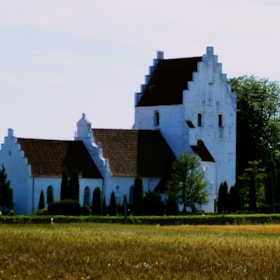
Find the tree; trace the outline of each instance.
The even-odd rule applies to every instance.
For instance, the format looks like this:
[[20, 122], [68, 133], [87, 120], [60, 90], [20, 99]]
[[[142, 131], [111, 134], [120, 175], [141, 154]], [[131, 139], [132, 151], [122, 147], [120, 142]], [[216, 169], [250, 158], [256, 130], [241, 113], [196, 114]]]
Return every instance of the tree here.
[[180, 154], [179, 159], [172, 163], [172, 169], [171, 178], [167, 184], [168, 191], [170, 195], [175, 195], [178, 202], [183, 205], [183, 212], [186, 213], [189, 207], [194, 212], [196, 208], [196, 204], [206, 204], [208, 201], [208, 194], [206, 188], [207, 183], [204, 179], [204, 173], [201, 168], [199, 159], [196, 155], [192, 155], [188, 153], [184, 153]]
[[235, 185], [231, 187], [229, 193], [229, 197], [228, 202], [229, 200], [229, 207], [228, 209], [231, 213], [239, 211], [241, 209], [240, 198], [239, 192], [239, 188], [237, 184], [235, 184]]
[[7, 178], [7, 174], [4, 165], [2, 165], [2, 169], [0, 171], [0, 205], [2, 209], [2, 212], [5, 212], [7, 208], [10, 209], [13, 207], [13, 191], [10, 187], [10, 182]]
[[101, 191], [99, 187], [96, 187], [93, 192], [92, 201], [92, 214], [95, 215], [101, 215], [102, 213], [102, 204], [101, 195]]
[[69, 193], [69, 186], [68, 173], [66, 168], [64, 167], [62, 171], [61, 189], [60, 194], [61, 200], [69, 199], [70, 198]]
[[228, 211], [229, 210], [228, 207], [229, 206], [228, 202], [229, 200], [228, 187], [226, 182], [222, 182], [219, 188], [218, 197], [217, 207], [218, 205], [218, 213], [223, 213]]
[[169, 215], [177, 215], [179, 212], [178, 206], [175, 195], [170, 194], [169, 193], [168, 198], [166, 202], [166, 214]]
[[38, 207], [39, 210], [46, 208], [45, 207], [44, 194], [42, 190], [41, 189], [40, 195]]
[[102, 215], [105, 216], [107, 215], [107, 208], [105, 196], [104, 195], [102, 206]]
[[249, 211], [255, 212], [259, 206], [260, 207], [264, 202], [265, 200], [265, 186], [264, 184], [266, 176], [265, 169], [259, 165], [262, 163], [260, 159], [259, 161], [249, 161], [249, 166], [245, 169], [243, 174], [239, 178], [242, 184], [240, 190], [241, 198], [243, 203], [243, 207], [247, 207]]
[[258, 79], [253, 76], [244, 76], [228, 80], [237, 96], [237, 176], [242, 176], [243, 173], [249, 161], [262, 160], [263, 164], [266, 165], [266, 161], [270, 156], [272, 154], [279, 155], [280, 149], [280, 124], [279, 120], [280, 112], [280, 87], [279, 82], [272, 82], [264, 78]]
[[143, 213], [143, 187], [142, 178], [139, 176], [138, 175], [135, 179], [133, 187], [133, 193], [132, 206], [133, 214], [136, 215], [142, 215]]
[[116, 199], [114, 191], [111, 194], [110, 199], [109, 210], [108, 208], [109, 212], [110, 217], [111, 216], [115, 216], [116, 214]]
[[163, 203], [160, 196], [157, 192], [153, 191], [150, 191], [146, 193], [143, 199], [143, 209], [144, 215], [163, 215], [164, 211]]
[[76, 170], [72, 170], [69, 182], [69, 193], [70, 197], [69, 198], [73, 200], [78, 200], [79, 202], [79, 183], [78, 172]]

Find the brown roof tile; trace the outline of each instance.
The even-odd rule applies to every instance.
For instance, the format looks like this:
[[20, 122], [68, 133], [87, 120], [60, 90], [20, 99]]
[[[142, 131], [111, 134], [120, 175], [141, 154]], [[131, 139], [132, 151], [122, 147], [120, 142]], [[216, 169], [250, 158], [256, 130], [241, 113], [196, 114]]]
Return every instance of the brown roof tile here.
[[78, 170], [80, 176], [86, 178], [100, 178], [102, 177], [84, 145], [82, 141], [47, 140], [35, 139], [17, 138], [17, 142], [21, 145], [21, 150], [23, 150], [24, 154], [32, 168], [32, 176], [45, 177], [60, 177], [64, 166], [70, 173], [72, 169]]
[[106, 129], [93, 129], [94, 138], [96, 143], [101, 143], [104, 157], [109, 159], [111, 171], [115, 176], [135, 176], [139, 175], [143, 177], [164, 177], [169, 173], [171, 164], [175, 159], [174, 155], [162, 136], [159, 131], [145, 130]]
[[148, 84], [146, 86], [142, 96], [137, 106], [148, 106], [167, 105], [182, 104], [182, 91], [188, 88], [188, 81], [192, 81], [193, 72], [197, 72], [197, 65], [202, 59], [202, 57], [193, 57], [191, 58], [167, 59], [161, 59], [156, 66], [152, 74]]

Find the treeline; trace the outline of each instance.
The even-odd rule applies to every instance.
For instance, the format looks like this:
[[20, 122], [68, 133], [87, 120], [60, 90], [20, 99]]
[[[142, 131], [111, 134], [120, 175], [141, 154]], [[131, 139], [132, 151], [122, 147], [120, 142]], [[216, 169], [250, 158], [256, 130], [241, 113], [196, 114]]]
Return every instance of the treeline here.
[[270, 81], [264, 78], [259, 79], [253, 76], [244, 76], [228, 80], [233, 90], [236, 94], [237, 100], [237, 138], [236, 185], [227, 187], [226, 185], [222, 184], [219, 189], [218, 208], [219, 212], [230, 212], [234, 211], [249, 212], [258, 212], [267, 213], [280, 212], [280, 87], [278, 81]]

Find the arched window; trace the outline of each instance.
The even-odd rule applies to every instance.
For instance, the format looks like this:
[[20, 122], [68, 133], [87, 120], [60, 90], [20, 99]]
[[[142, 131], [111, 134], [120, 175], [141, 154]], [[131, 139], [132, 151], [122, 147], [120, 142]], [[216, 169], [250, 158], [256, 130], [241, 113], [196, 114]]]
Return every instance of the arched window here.
[[47, 189], [47, 202], [48, 204], [54, 200], [53, 195], [53, 188], [50, 184]]
[[159, 126], [160, 120], [160, 118], [159, 111], [155, 111], [154, 114], [154, 124], [155, 126]]
[[88, 205], [86, 206], [90, 206], [90, 188], [87, 186], [84, 191], [84, 204], [83, 202], [84, 206]]

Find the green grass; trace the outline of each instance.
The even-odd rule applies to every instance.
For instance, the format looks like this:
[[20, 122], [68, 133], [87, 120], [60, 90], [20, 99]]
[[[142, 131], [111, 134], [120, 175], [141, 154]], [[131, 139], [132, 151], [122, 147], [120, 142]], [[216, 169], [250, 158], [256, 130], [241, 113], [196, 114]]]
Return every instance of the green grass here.
[[159, 279], [279, 279], [280, 271], [278, 255], [280, 251], [280, 225], [271, 225], [215, 226], [153, 226], [85, 223], [62, 224], [52, 224], [38, 225], [30, 224], [0, 225], [0, 279]]

